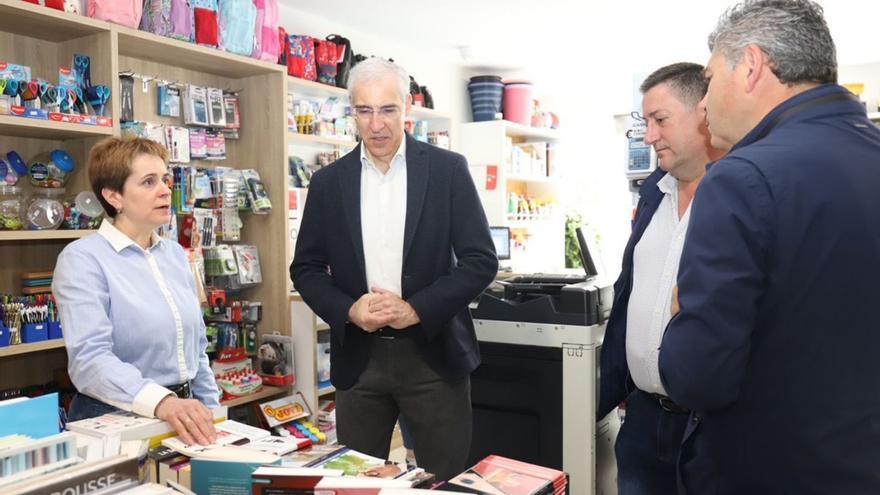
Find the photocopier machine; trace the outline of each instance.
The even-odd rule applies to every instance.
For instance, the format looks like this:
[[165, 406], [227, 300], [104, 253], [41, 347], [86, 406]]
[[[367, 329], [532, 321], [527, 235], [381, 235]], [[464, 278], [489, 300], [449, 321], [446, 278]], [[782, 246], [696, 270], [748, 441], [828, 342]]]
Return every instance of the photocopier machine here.
[[473, 437], [469, 460], [472, 465], [489, 454], [497, 454], [565, 471], [570, 475], [569, 493], [573, 495], [616, 494], [616, 469], [613, 446], [620, 423], [615, 412], [597, 424], [596, 407], [598, 396], [598, 358], [613, 297], [612, 285], [598, 277], [581, 235], [579, 237], [586, 275], [523, 275], [497, 280], [470, 306], [483, 362], [472, 375]]

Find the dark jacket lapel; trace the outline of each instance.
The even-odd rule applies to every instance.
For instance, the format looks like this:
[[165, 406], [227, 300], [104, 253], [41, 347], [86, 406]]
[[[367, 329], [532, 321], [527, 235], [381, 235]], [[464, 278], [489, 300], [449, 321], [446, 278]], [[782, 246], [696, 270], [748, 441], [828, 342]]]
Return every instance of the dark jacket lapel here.
[[406, 133], [407, 204], [404, 238], [403, 255], [402, 259], [405, 267], [408, 252], [411, 246], [425, 200], [429, 175], [429, 168], [423, 145]]
[[358, 263], [364, 284], [366, 288], [365, 264], [361, 218], [361, 173], [360, 148], [357, 147], [343, 159], [342, 168], [339, 178], [343, 201], [343, 207], [353, 245], [355, 257]]

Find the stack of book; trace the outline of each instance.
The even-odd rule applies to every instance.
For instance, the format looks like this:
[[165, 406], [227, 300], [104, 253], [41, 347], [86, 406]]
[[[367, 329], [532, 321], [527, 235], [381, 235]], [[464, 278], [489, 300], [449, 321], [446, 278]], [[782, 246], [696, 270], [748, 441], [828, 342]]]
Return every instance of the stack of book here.
[[281, 465], [285, 468], [315, 468], [341, 472], [343, 476], [362, 478], [377, 478], [401, 482], [389, 484], [388, 488], [399, 487], [416, 488], [427, 487], [435, 480], [434, 475], [418, 467], [377, 458], [343, 446], [332, 446], [320, 445], [284, 456]]
[[53, 271], [47, 271], [45, 272], [25, 272], [21, 274], [22, 282], [22, 294], [28, 295], [43, 294], [51, 293], [51, 287], [53, 276]]
[[564, 472], [494, 455], [490, 455], [464, 472], [441, 484], [435, 488], [442, 490], [490, 495], [562, 495], [566, 493], [568, 478]]

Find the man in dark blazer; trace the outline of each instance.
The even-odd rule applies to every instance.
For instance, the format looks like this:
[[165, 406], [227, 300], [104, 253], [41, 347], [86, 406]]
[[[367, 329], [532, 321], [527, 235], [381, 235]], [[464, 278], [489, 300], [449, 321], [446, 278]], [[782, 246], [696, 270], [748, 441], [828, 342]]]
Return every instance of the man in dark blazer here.
[[600, 357], [601, 377], [598, 417], [602, 418], [626, 400], [626, 419], [619, 432], [615, 447], [618, 471], [618, 490], [621, 495], [665, 495], [675, 492], [677, 453], [688, 417], [687, 411], [670, 401], [660, 383], [657, 352], [665, 327], [671, 316], [671, 294], [673, 290], [684, 237], [690, 216], [692, 198], [705, 172], [706, 163], [721, 156], [721, 151], [711, 148], [704, 110], [698, 106], [705, 93], [706, 85], [702, 65], [683, 62], [661, 67], [646, 78], [640, 87], [643, 97], [642, 107], [647, 126], [644, 141], [656, 150], [660, 167], [646, 179], [640, 189], [632, 235], [625, 249], [622, 271], [614, 287], [615, 299], [607, 326]]
[[866, 117], [864, 105], [837, 83], [835, 47], [820, 6], [809, 0], [763, 0], [742, 2], [722, 16], [709, 44], [712, 54], [705, 73], [710, 80], [705, 102], [713, 145], [734, 144], [728, 154], [709, 169], [694, 199], [694, 211], [681, 260], [678, 288], [680, 313], [671, 320], [660, 349], [660, 371], [670, 398], [693, 411], [681, 449], [680, 474], [687, 494], [880, 494], [880, 395], [877, 391], [880, 374], [880, 333], [877, 322], [880, 266], [880, 130]]
[[417, 141], [404, 133], [404, 118], [410, 104], [408, 75], [397, 65], [374, 57], [358, 64], [349, 74], [349, 91], [362, 142], [358, 148], [312, 176], [291, 270], [294, 285], [308, 305], [331, 326], [331, 381], [337, 389], [337, 429], [340, 443], [382, 459], [388, 456], [393, 427], [399, 415], [404, 417], [413, 439], [418, 465], [446, 480], [465, 469], [471, 432], [470, 374], [480, 362], [476, 336], [467, 305], [496, 277], [498, 263], [488, 224], [466, 162], [463, 156]]

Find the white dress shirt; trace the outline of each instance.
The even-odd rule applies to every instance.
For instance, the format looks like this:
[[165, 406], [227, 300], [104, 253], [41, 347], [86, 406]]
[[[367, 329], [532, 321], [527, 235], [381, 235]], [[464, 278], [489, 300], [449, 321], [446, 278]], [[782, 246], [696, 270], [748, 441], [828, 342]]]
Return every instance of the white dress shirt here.
[[676, 283], [683, 244], [690, 216], [691, 204], [679, 220], [678, 207], [678, 180], [668, 173], [656, 184], [664, 196], [641, 238], [634, 248], [632, 289], [627, 310], [626, 352], [629, 370], [635, 386], [646, 392], [667, 395], [661, 383], [658, 363], [660, 343], [671, 316], [671, 302], [672, 290]]
[[391, 162], [389, 170], [383, 174], [374, 163], [362, 142], [361, 147], [361, 220], [366, 276], [368, 291], [377, 286], [402, 296], [401, 284], [403, 250], [407, 197], [406, 143], [405, 136]]
[[194, 397], [209, 407], [218, 407], [219, 392], [206, 355], [207, 341], [202, 313], [196, 294], [196, 285], [183, 248], [177, 243], [164, 240], [153, 233], [151, 247], [144, 249], [105, 219], [97, 233], [71, 243], [59, 255], [54, 273], [52, 289], [59, 305], [65, 343], [69, 359], [68, 370], [73, 383], [79, 392], [121, 409], [152, 417], [159, 402], [172, 392], [166, 388], [191, 380]]

